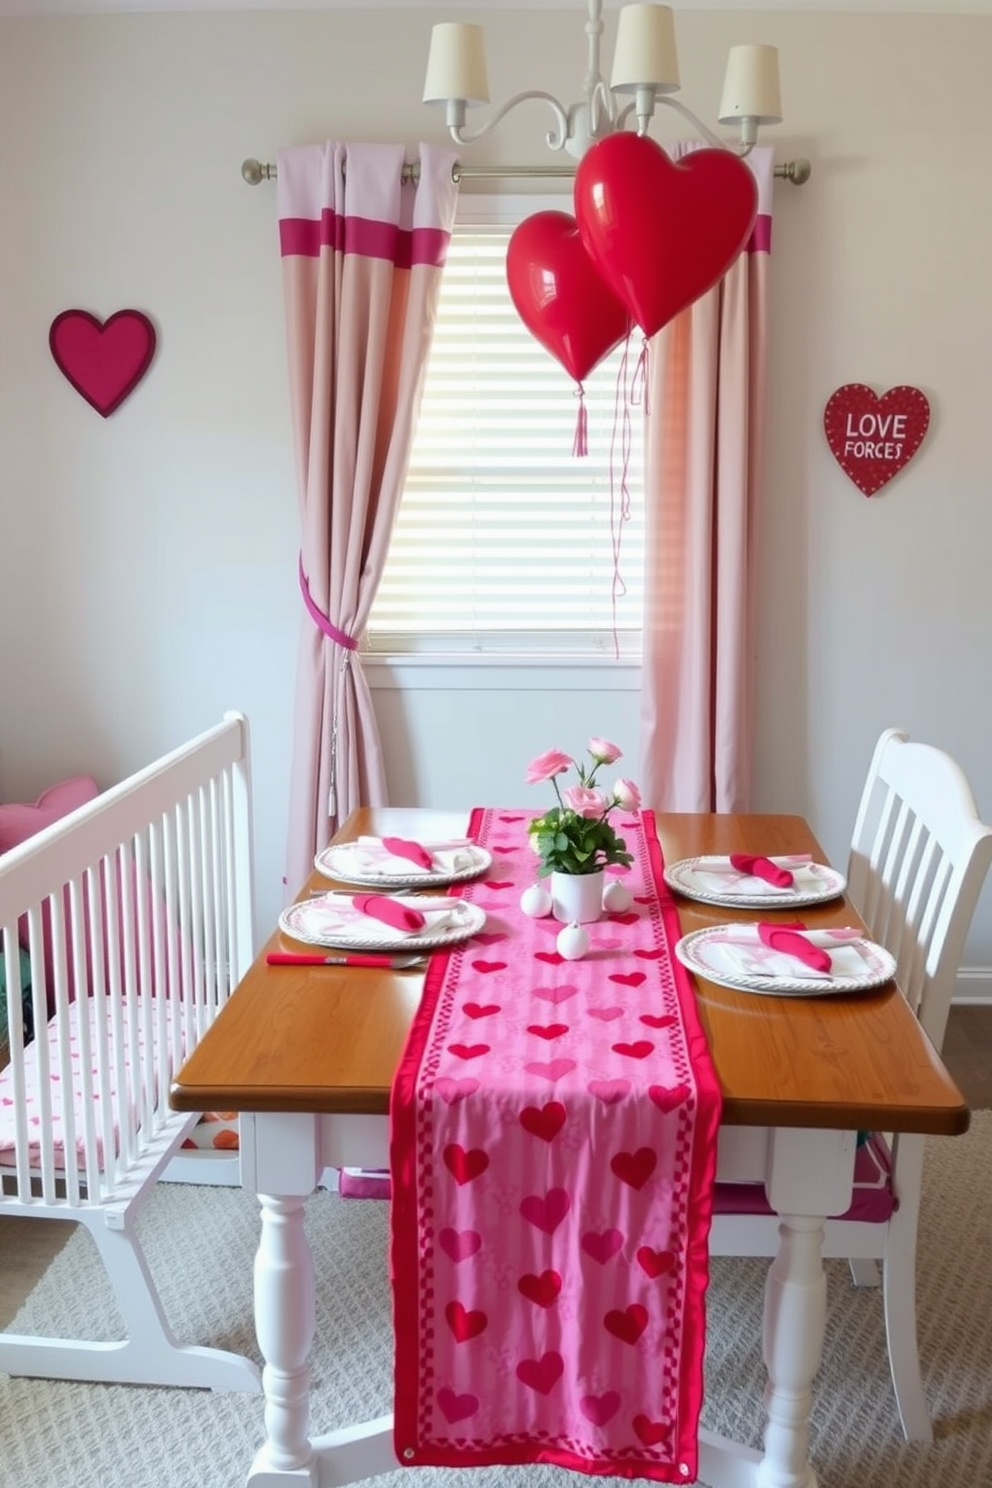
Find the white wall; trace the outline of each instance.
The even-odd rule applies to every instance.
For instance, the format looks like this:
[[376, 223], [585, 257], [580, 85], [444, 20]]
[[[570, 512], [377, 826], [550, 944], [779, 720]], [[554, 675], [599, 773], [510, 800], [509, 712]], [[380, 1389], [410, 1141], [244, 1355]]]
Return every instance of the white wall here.
[[[253, 726], [260, 925], [270, 923], [280, 903], [293, 679], [300, 609], [295, 580], [296, 523], [273, 187], [242, 184], [242, 158], [274, 159], [277, 146], [327, 138], [441, 140], [437, 117], [418, 102], [431, 15], [373, 10], [0, 19], [0, 594], [0, 798], [28, 798], [61, 774], [87, 769], [108, 784], [237, 706]], [[756, 808], [805, 811], [832, 857], [842, 860], [873, 740], [894, 722], [953, 751], [967, 768], [984, 812], [992, 815], [992, 712], [985, 647], [992, 632], [988, 499], [992, 220], [985, 69], [992, 45], [992, 17], [692, 11], [678, 14], [685, 99], [712, 118], [728, 44], [750, 38], [780, 45], [787, 122], [773, 134], [779, 157], [810, 156], [815, 175], [802, 189], [778, 183], [774, 232], [768, 461], [762, 536]], [[374, 671], [395, 799], [428, 804], [527, 801], [523, 762], [552, 743], [578, 749], [588, 731], [613, 733], [637, 768], [637, 673], [615, 667], [487, 668], [428, 666]], [[932, 402], [931, 432], [911, 467], [869, 502], [834, 465], [820, 429], [826, 397], [847, 381], [921, 386]], [[154, 318], [160, 347], [146, 380], [114, 416], [103, 421], [67, 386], [48, 355], [47, 330], [57, 312], [76, 305], [102, 316], [131, 305]], [[579, 6], [532, 16], [504, 8], [485, 10], [493, 95], [541, 85], [574, 97], [586, 65]], [[534, 105], [471, 154], [480, 163], [541, 163], [544, 118]], [[968, 951], [973, 969], [992, 963], [992, 895], [985, 895]]]

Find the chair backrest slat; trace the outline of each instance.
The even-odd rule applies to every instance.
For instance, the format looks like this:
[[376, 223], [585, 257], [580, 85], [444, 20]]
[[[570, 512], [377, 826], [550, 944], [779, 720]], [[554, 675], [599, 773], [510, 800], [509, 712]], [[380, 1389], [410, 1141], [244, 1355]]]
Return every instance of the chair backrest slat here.
[[872, 759], [856, 819], [848, 866], [849, 892], [871, 934], [897, 958], [897, 982], [937, 1049], [941, 1046], [964, 945], [976, 903], [992, 859], [992, 829], [980, 821], [971, 788], [962, 770], [950, 756], [933, 746], [911, 741], [903, 731], [890, 729], [881, 734]]

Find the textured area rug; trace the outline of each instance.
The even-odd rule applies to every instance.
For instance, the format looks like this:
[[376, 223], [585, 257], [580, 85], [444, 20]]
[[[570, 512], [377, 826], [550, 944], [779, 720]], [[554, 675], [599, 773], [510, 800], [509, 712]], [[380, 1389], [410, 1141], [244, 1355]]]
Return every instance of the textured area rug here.
[[[880, 1292], [851, 1287], [846, 1265], [828, 1262], [829, 1314], [824, 1360], [816, 1382], [810, 1446], [822, 1488], [992, 1488], [992, 1112], [978, 1112], [964, 1138], [930, 1140], [927, 1150], [919, 1264], [919, 1316], [924, 1378], [937, 1436], [933, 1445], [907, 1445], [902, 1439], [889, 1380]], [[261, 1437], [262, 1399], [187, 1391], [0, 1378], [0, 1488], [241, 1488]], [[316, 1258], [318, 1320], [313, 1361], [313, 1431], [319, 1432], [391, 1410], [390, 1300], [386, 1276], [387, 1206], [320, 1193], [308, 1202], [308, 1231]], [[168, 1315], [179, 1340], [232, 1348], [256, 1358], [251, 1306], [251, 1269], [258, 1234], [255, 1201], [236, 1189], [160, 1185], [142, 1212], [140, 1228]], [[763, 1383], [760, 1336], [765, 1261], [717, 1259], [709, 1293], [705, 1425], [759, 1446]], [[14, 1331], [109, 1338], [120, 1336], [119, 1322], [90, 1237], [79, 1229], [49, 1267], [11, 1325]], [[594, 1480], [552, 1467], [484, 1469], [485, 1488], [586, 1488]], [[387, 1488], [466, 1488], [466, 1473], [439, 1469], [398, 1470], [378, 1481]], [[0, 1268], [16, 1243], [18, 1222], [0, 1220]]]

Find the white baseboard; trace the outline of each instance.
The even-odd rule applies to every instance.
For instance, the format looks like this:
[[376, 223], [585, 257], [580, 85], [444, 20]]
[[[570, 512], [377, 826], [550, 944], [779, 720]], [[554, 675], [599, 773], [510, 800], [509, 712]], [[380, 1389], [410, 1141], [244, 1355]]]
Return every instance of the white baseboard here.
[[992, 967], [967, 967], [959, 970], [955, 993], [951, 1004], [958, 1006], [992, 1005]]

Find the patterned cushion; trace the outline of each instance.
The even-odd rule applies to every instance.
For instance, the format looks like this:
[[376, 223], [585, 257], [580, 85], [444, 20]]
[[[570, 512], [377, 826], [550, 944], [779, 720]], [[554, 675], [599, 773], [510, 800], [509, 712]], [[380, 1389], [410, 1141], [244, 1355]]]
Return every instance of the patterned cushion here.
[[[891, 1155], [887, 1144], [879, 1134], [873, 1133], [857, 1150], [855, 1159], [854, 1192], [851, 1206], [840, 1219], [885, 1223], [894, 1211], [895, 1203], [891, 1185]], [[771, 1214], [775, 1211], [768, 1205], [762, 1185], [745, 1183], [717, 1183], [714, 1195], [714, 1213], [727, 1215], [740, 1214]]]

